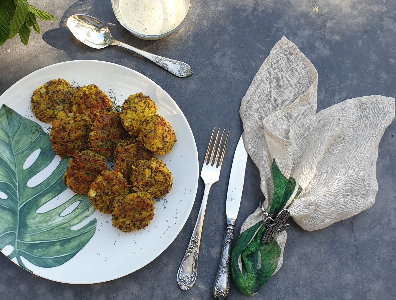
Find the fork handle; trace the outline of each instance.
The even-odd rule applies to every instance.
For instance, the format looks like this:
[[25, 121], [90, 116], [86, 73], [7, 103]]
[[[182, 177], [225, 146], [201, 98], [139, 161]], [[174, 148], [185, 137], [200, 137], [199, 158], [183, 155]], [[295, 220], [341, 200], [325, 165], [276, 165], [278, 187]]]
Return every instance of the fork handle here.
[[210, 191], [211, 185], [206, 184], [202, 201], [198, 217], [191, 237], [185, 253], [178, 270], [177, 276], [177, 280], [179, 287], [183, 290], [187, 290], [193, 286], [197, 278], [199, 250], [202, 231], [204, 219], [208, 196]]
[[230, 288], [230, 282], [229, 284], [230, 276], [230, 267], [231, 245], [234, 233], [235, 220], [227, 218], [227, 226], [225, 231], [221, 257], [213, 291], [214, 293], [214, 299], [219, 300], [223, 300], [227, 299], [229, 294]]

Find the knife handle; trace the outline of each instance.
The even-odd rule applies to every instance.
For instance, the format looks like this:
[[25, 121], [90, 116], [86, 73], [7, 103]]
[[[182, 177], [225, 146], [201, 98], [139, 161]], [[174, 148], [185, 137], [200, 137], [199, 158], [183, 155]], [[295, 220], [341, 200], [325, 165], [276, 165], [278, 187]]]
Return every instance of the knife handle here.
[[229, 284], [230, 276], [230, 267], [231, 245], [232, 241], [234, 232], [235, 221], [231, 220], [227, 217], [227, 225], [224, 237], [223, 245], [222, 250], [221, 257], [218, 270], [216, 277], [214, 288], [214, 298], [217, 300], [224, 300], [228, 298], [230, 287], [230, 282]]

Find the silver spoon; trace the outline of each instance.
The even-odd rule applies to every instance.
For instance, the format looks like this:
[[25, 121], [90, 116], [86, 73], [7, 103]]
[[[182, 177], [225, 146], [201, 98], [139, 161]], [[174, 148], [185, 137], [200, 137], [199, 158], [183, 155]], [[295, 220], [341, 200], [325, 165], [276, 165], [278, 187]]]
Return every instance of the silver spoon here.
[[171, 59], [152, 54], [121, 42], [114, 39], [111, 34], [109, 28], [102, 22], [90, 16], [81, 14], [75, 14], [68, 18], [66, 25], [76, 38], [86, 45], [96, 49], [101, 49], [111, 45], [115, 45], [120, 46], [135, 52], [160, 66], [171, 73], [179, 77], [185, 77], [190, 76], [193, 72], [190, 66], [186, 63]]

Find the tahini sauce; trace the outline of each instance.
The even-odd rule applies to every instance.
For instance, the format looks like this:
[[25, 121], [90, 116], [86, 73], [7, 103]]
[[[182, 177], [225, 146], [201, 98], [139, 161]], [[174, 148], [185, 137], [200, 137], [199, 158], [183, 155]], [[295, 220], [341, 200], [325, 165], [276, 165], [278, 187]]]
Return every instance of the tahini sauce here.
[[122, 17], [129, 28], [136, 32], [147, 35], [160, 35], [173, 29], [180, 24], [186, 15], [188, 7], [187, 9], [185, 6], [184, 0], [120, 0], [120, 10]]

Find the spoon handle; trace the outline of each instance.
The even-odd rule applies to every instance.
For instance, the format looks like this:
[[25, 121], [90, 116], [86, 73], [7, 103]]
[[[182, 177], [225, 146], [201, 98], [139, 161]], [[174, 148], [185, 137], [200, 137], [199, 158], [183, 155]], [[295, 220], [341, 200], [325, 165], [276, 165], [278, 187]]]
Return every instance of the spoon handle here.
[[183, 62], [175, 60], [152, 54], [116, 40], [113, 40], [113, 45], [121, 46], [138, 54], [150, 60], [160, 66], [174, 75], [180, 77], [186, 77], [191, 76], [193, 72], [190, 66]]

